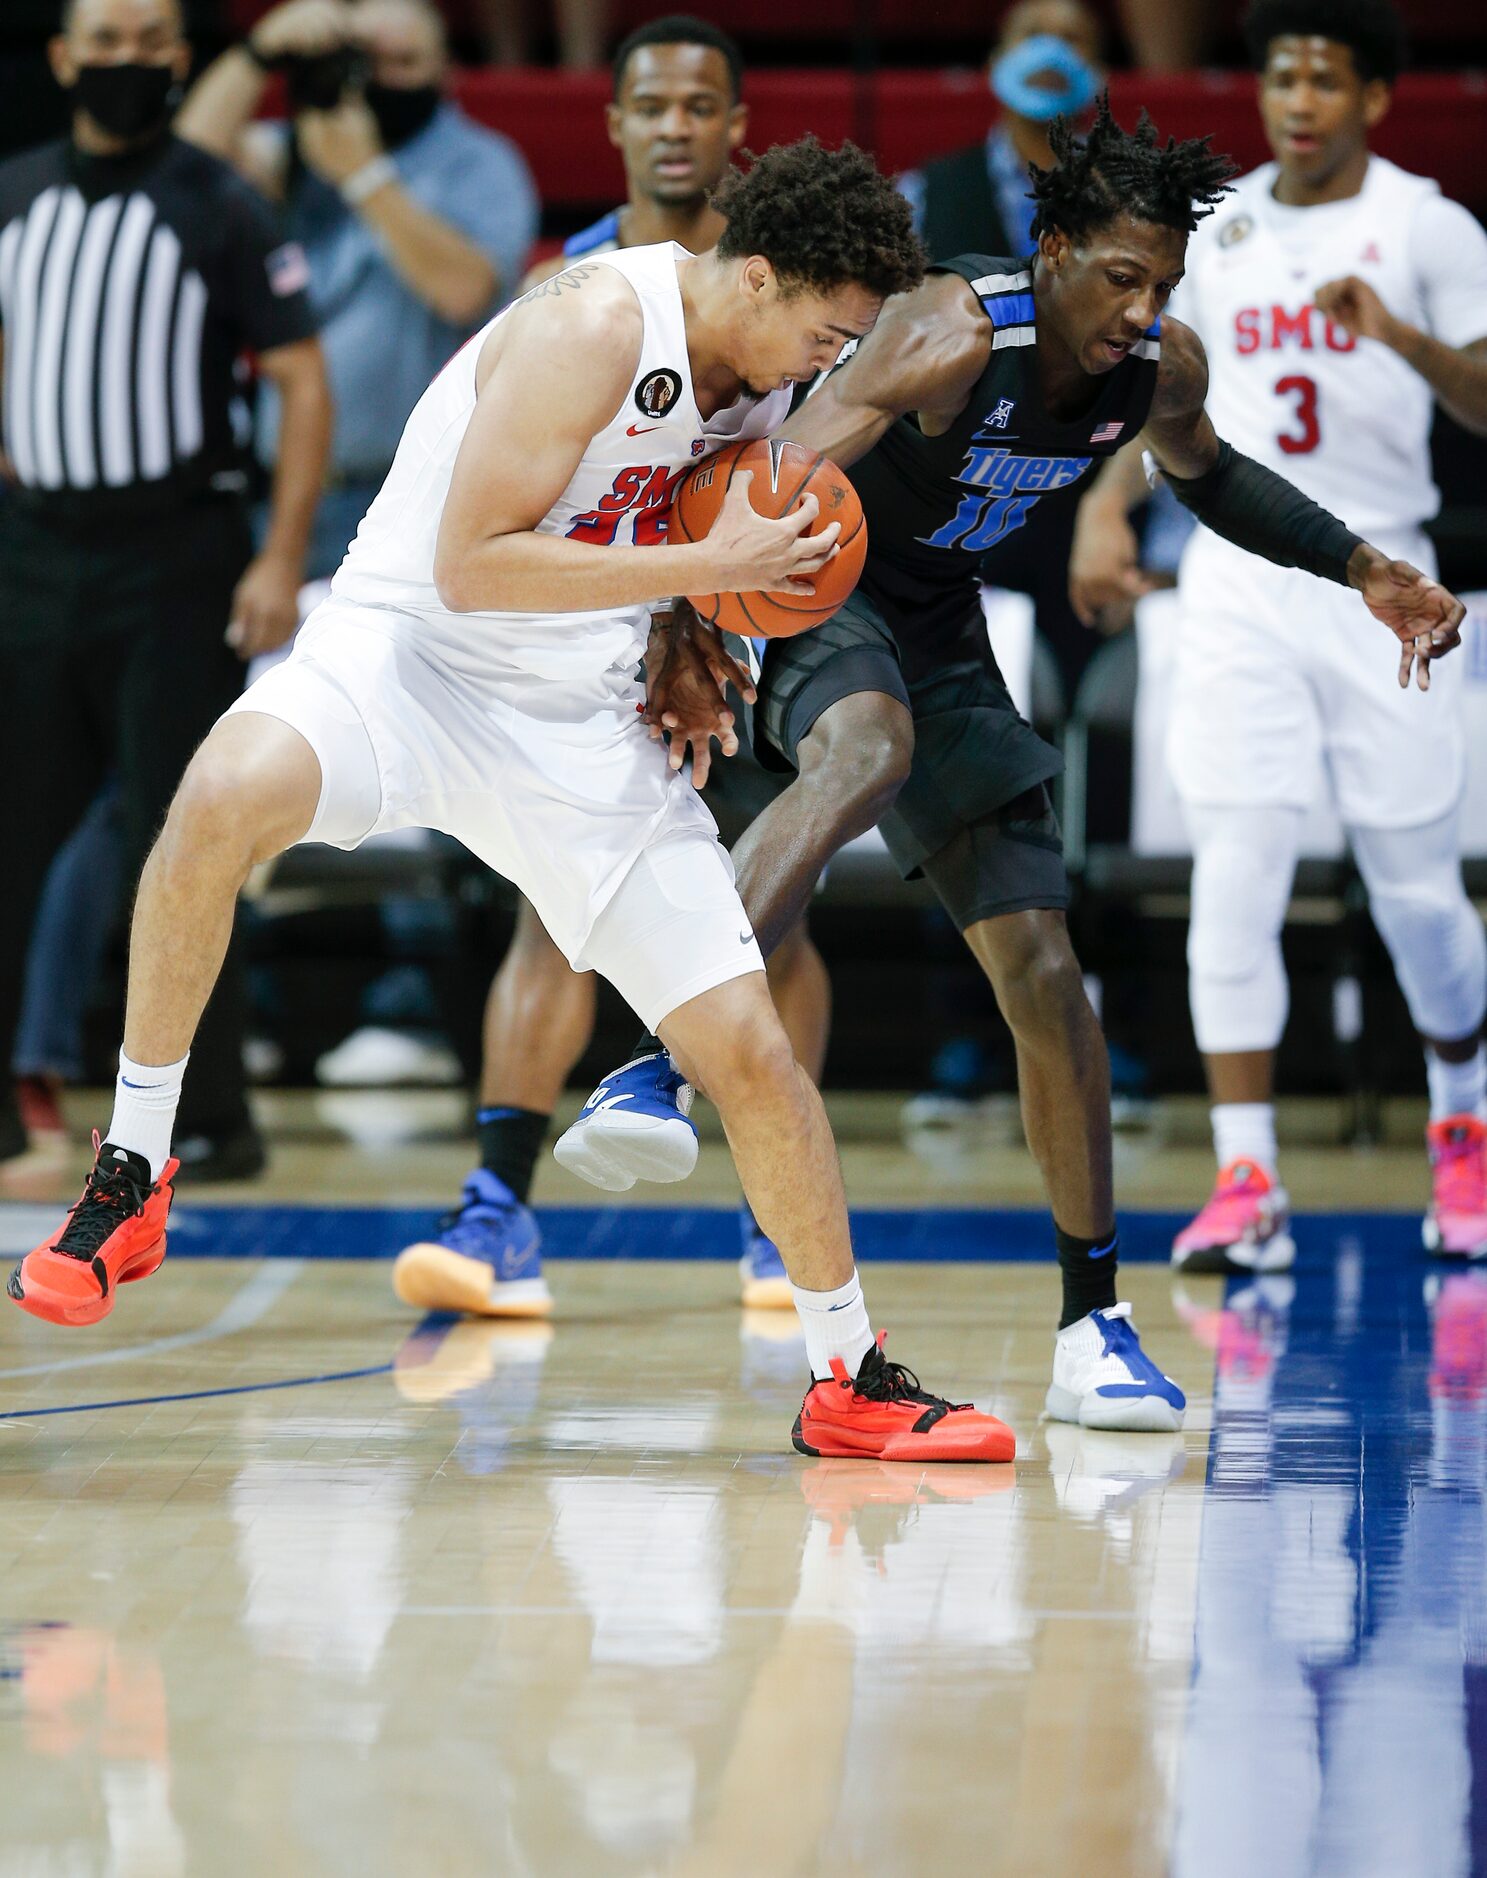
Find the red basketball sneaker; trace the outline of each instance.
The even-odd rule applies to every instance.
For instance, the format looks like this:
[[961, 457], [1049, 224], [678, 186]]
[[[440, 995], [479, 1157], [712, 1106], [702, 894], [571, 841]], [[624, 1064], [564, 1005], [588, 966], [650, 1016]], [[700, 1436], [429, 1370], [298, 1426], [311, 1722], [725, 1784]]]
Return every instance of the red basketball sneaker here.
[[95, 1132], [96, 1160], [80, 1199], [54, 1234], [24, 1258], [9, 1278], [8, 1295], [28, 1313], [58, 1324], [79, 1325], [97, 1322], [111, 1311], [117, 1285], [149, 1277], [163, 1263], [166, 1247], [165, 1226], [173, 1195], [171, 1181], [179, 1163], [168, 1161], [158, 1182], [151, 1184], [147, 1161], [130, 1151], [107, 1144], [100, 1146]]
[[832, 1358], [833, 1381], [814, 1381], [803, 1402], [792, 1433], [794, 1448], [806, 1455], [919, 1462], [942, 1461], [1007, 1462], [1014, 1458], [1015, 1436], [1002, 1422], [965, 1404], [953, 1404], [922, 1389], [916, 1376], [904, 1366], [887, 1361], [881, 1352], [886, 1333], [879, 1333], [876, 1344], [864, 1357], [854, 1381], [840, 1358]]

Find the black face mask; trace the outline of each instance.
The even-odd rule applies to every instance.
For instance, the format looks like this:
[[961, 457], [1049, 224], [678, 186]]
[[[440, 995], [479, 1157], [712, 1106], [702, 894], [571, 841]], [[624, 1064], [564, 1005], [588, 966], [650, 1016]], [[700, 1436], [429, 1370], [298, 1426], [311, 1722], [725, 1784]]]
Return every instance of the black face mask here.
[[367, 82], [364, 92], [365, 99], [376, 120], [382, 141], [388, 149], [396, 149], [423, 130], [431, 120], [441, 102], [441, 92], [438, 86], [396, 87]]
[[107, 134], [134, 141], [163, 129], [171, 116], [178, 87], [175, 73], [167, 66], [136, 64], [80, 65], [73, 91], [74, 99]]

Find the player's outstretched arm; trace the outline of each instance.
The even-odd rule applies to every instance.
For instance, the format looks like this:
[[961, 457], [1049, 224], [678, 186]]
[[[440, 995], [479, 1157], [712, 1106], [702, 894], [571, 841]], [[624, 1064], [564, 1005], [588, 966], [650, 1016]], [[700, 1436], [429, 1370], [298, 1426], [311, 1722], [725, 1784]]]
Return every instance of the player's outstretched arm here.
[[1279, 475], [1221, 442], [1206, 413], [1207, 363], [1198, 337], [1176, 320], [1164, 319], [1161, 369], [1143, 438], [1179, 500], [1219, 535], [1278, 565], [1299, 568], [1358, 590], [1366, 605], [1401, 641], [1399, 683], [1407, 685], [1414, 666], [1421, 690], [1429, 688], [1429, 662], [1459, 645], [1465, 606], [1442, 586], [1406, 562], [1389, 559]]
[[992, 329], [965, 280], [956, 275], [935, 274], [911, 292], [890, 300], [873, 330], [844, 364], [835, 368], [782, 427], [782, 435], [828, 457], [844, 469], [867, 453], [899, 416], [917, 411], [927, 435], [942, 434], [962, 411], [989, 358]]
[[535, 531], [569, 484], [593, 438], [613, 421], [629, 391], [640, 356], [644, 319], [632, 287], [609, 266], [581, 263], [535, 289], [486, 338], [476, 370], [477, 402], [456, 460], [437, 538], [434, 574], [440, 600], [453, 611], [574, 612], [636, 606], [686, 591], [797, 591], [833, 552], [839, 530], [835, 524], [806, 540], [805, 532], [819, 512], [813, 497], [779, 520], [758, 516], [747, 500], [748, 476], [737, 476], [709, 537], [697, 543], [643, 547], [598, 545]]

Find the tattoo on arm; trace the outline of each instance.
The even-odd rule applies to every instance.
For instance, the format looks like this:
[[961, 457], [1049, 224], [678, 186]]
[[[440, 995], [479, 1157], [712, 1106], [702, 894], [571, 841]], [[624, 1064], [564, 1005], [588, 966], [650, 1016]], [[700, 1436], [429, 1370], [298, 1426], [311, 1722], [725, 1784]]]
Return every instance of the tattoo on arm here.
[[599, 270], [599, 264], [591, 263], [573, 266], [537, 284], [520, 297], [520, 304], [544, 297], [557, 297], [566, 292], [576, 291]]

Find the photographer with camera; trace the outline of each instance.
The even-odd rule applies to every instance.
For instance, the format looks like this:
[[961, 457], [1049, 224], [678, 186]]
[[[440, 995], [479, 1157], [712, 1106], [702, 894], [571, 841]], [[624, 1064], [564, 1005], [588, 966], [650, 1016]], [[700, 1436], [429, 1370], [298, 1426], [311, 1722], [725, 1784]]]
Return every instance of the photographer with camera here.
[[[289, 233], [302, 244], [309, 266], [309, 298], [319, 318], [337, 414], [330, 469], [307, 571], [310, 578], [330, 576], [389, 469], [404, 423], [426, 385], [465, 337], [514, 292], [538, 225], [537, 197], [524, 159], [511, 141], [476, 124], [442, 94], [448, 61], [443, 20], [428, 0], [286, 0], [261, 18], [245, 42], [220, 56], [193, 86], [176, 122], [177, 134], [225, 158], [284, 208]], [[289, 125], [254, 122], [272, 73], [285, 76], [291, 117]], [[261, 460], [272, 464], [278, 446], [278, 409], [270, 398], [260, 414], [257, 444]]]

